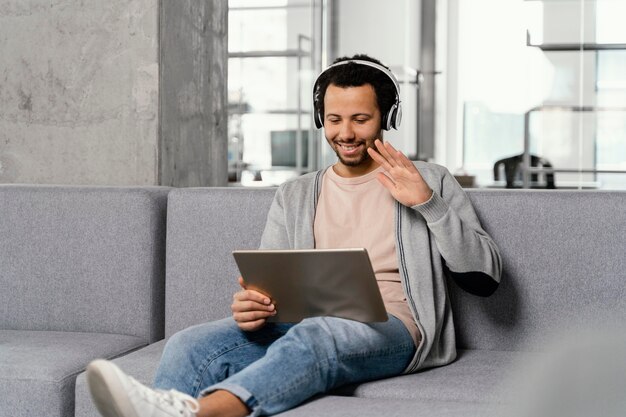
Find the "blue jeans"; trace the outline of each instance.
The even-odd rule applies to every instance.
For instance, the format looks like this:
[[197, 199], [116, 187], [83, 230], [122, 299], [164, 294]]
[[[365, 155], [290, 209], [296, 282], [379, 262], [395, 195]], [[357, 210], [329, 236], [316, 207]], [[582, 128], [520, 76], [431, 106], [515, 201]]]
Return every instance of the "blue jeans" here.
[[267, 324], [259, 331], [247, 332], [240, 330], [232, 318], [194, 326], [173, 335], [166, 344], [154, 383], [156, 389], [175, 389], [197, 398], [218, 390], [227, 390], [239, 398], [251, 411], [253, 416], [275, 414], [291, 408], [315, 395], [346, 384], [367, 381], [401, 374], [414, 355], [416, 347], [408, 331], [399, 319], [390, 315], [388, 322], [367, 324], [333, 317], [319, 317], [306, 319], [297, 324]]

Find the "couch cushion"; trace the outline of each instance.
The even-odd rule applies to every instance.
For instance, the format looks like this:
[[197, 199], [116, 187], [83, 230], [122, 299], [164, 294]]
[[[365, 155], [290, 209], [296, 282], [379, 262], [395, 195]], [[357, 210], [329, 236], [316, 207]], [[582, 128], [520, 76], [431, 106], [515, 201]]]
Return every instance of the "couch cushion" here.
[[166, 336], [195, 324], [231, 316], [230, 306], [233, 294], [238, 288], [237, 279], [239, 273], [231, 252], [236, 249], [254, 249], [258, 248], [269, 208], [276, 189], [191, 188], [173, 190], [168, 197], [166, 281]]
[[276, 415], [282, 417], [309, 417], [313, 416], [336, 417], [425, 417], [501, 417], [507, 415], [501, 406], [467, 402], [455, 402], [435, 400], [378, 399], [335, 396], [325, 396], [313, 400], [293, 409]]
[[141, 337], [146, 341], [154, 341], [163, 338], [164, 290], [165, 213], [168, 187], [109, 187], [0, 185], [0, 307], [0, 329], [42, 330], [126, 334]]
[[[575, 337], [557, 338], [546, 352], [541, 354], [533, 353], [486, 351], [459, 351], [458, 360], [447, 366], [423, 371], [417, 374], [402, 376], [335, 390], [332, 395], [318, 397], [281, 415], [290, 417], [305, 416], [386, 416], [416, 416], [443, 417], [537, 415], [537, 410], [549, 415], [564, 415], [563, 413], [549, 414], [554, 406], [558, 410], [567, 405], [569, 410], [578, 408], [579, 412], [568, 415], [593, 415], [588, 409], [620, 410], [615, 415], [624, 410], [623, 388], [626, 372], [626, 341], [622, 327], [592, 332], [583, 332]], [[165, 342], [161, 341], [113, 361], [142, 383], [151, 385]], [[99, 417], [89, 398], [83, 373], [77, 379], [76, 417]]]
[[[435, 405], [441, 402], [448, 404], [438, 415], [464, 415], [452, 413], [463, 410], [464, 405], [470, 404], [468, 410], [486, 410], [487, 407], [474, 406], [471, 404], [506, 404], [510, 402], [510, 395], [516, 392], [517, 370], [529, 366], [541, 356], [534, 353], [483, 351], [460, 351], [457, 360], [448, 366], [426, 370], [417, 374], [407, 375], [335, 389], [332, 393], [339, 396], [352, 396], [364, 399], [403, 400], [414, 400], [406, 404], [407, 410], [422, 403]], [[166, 341], [161, 341], [117, 359], [113, 361], [123, 370], [144, 384], [151, 385]], [[93, 406], [88, 392], [84, 373], [78, 377], [76, 387], [76, 417], [98, 417], [98, 413]], [[301, 415], [320, 415], [307, 408], [307, 413]], [[325, 402], [314, 407], [325, 407]], [[352, 403], [341, 405], [347, 407]]]
[[[113, 362], [121, 368], [126, 373], [147, 386], [151, 386], [165, 345], [165, 341], [160, 341], [134, 352], [116, 359]], [[75, 417], [101, 417], [93, 404], [88, 388], [86, 379], [86, 375], [83, 371], [76, 380], [75, 399], [76, 406], [75, 411]]]
[[76, 374], [82, 372], [90, 361], [96, 358], [113, 358], [131, 351], [145, 345], [144, 339], [133, 336], [110, 334], [33, 331], [0, 330], [0, 406], [0, 415], [19, 417], [45, 416], [52, 417], [61, 416], [65, 417], [73, 415], [74, 405], [74, 387]]
[[500, 287], [490, 298], [481, 298], [465, 293], [453, 282], [448, 285], [454, 316], [458, 347], [465, 349], [507, 350], [543, 350], [546, 339], [565, 328], [587, 328], [611, 319], [626, 317], [626, 285], [623, 278], [626, 267], [626, 192], [570, 191], [478, 191], [468, 190], [468, 194], [484, 227], [500, 248], [503, 262], [503, 275]]
[[370, 398], [405, 399], [477, 403], [507, 403], [511, 401], [510, 393], [515, 392], [516, 375], [518, 370], [539, 358], [539, 354], [515, 352], [467, 350], [458, 352], [457, 360], [447, 366], [425, 370], [415, 374], [401, 376], [340, 388], [334, 392], [341, 395], [351, 395], [359, 397]]
[[[379, 416], [384, 415], [388, 417], [396, 416], [486, 416], [487, 411], [496, 409], [496, 404], [503, 402], [503, 398], [498, 395], [513, 367], [519, 360], [528, 359], [527, 355], [510, 352], [463, 351], [460, 355], [458, 361], [446, 367], [428, 370], [419, 374], [397, 377], [335, 390], [334, 395], [326, 396], [314, 400], [282, 415], [289, 416]], [[142, 383], [151, 386], [166, 341], [161, 341], [114, 360], [121, 369]], [[91, 400], [84, 372], [76, 380], [76, 417], [100, 417]], [[347, 397], [353, 395], [360, 398]]]

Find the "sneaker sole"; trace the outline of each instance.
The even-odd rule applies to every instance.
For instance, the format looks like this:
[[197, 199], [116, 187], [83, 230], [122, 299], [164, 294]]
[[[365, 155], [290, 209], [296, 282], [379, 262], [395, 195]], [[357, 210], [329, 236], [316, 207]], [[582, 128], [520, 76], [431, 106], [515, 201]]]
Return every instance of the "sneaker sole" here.
[[123, 389], [121, 383], [115, 383], [120, 381], [113, 365], [103, 360], [96, 360], [89, 364], [86, 371], [86, 375], [88, 384], [93, 401], [100, 414], [105, 417], [139, 417], [136, 413], [128, 398], [127, 394]]

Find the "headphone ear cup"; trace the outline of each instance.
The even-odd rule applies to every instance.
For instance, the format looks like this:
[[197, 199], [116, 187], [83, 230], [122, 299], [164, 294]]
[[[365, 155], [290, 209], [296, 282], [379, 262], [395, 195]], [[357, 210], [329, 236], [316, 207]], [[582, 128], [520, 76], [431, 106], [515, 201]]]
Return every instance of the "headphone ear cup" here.
[[397, 108], [395, 109], [393, 118], [393, 122], [392, 124], [393, 128], [397, 130], [401, 123], [402, 117], [402, 111], [401, 104], [398, 104]]
[[317, 129], [319, 129], [323, 127], [323, 119], [319, 105], [319, 98], [320, 94], [319, 91], [319, 87], [317, 84], [317, 79], [314, 86], [313, 108], [313, 112], [314, 112], [313, 116], [315, 125]]
[[395, 128], [394, 122], [395, 120], [395, 116], [397, 108], [397, 103], [394, 103], [386, 114], [383, 121], [382, 126], [383, 130], [389, 131], [392, 127]]
[[316, 128], [319, 129], [323, 127], [323, 123], [322, 118], [320, 112], [320, 110], [315, 105], [314, 114], [314, 120]]

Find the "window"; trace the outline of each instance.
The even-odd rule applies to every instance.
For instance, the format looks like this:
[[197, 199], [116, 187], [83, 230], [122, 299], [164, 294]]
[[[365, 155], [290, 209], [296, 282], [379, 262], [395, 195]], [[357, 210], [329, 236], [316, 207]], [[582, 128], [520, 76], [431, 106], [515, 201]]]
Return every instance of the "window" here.
[[312, 131], [311, 100], [310, 86], [319, 69], [321, 0], [299, 2], [283, 0], [229, 0], [229, 57], [228, 80], [229, 115], [228, 137], [229, 179], [232, 183], [251, 186], [256, 185], [276, 185], [291, 177], [313, 170], [317, 167], [316, 154], [318, 142], [317, 133]]

